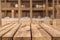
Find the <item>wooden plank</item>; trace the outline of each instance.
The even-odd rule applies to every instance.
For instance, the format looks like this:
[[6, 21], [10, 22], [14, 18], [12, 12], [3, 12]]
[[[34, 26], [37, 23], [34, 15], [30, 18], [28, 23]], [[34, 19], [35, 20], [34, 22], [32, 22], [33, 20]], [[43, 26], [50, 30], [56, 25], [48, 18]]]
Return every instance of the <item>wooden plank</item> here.
[[30, 13], [31, 23], [32, 21], [32, 0], [30, 0]]
[[[19, 28], [19, 30], [17, 31], [17, 33], [14, 35], [13, 40], [31, 40], [31, 35], [30, 35], [30, 28], [24, 28], [22, 27], [22, 28]], [[30, 26], [27, 26], [27, 27], [30, 27]], [[23, 28], [23, 29], [22, 29]]]
[[55, 16], [55, 14], [54, 10], [55, 12], [55, 0], [53, 0], [53, 18], [55, 18], [54, 14]]
[[20, 31], [26, 31], [30, 30], [30, 26], [21, 26], [20, 29]]
[[12, 39], [14, 35], [17, 31], [20, 26], [19, 25], [21, 24], [17, 24], [16, 26], [7, 33], [2, 37], [2, 40], [12, 40]]
[[[30, 26], [30, 21], [28, 21], [28, 22], [27, 21], [21, 21], [21, 26]], [[27, 23], [26, 22], [27, 22]]]
[[55, 29], [49, 25], [47, 25], [43, 23], [42, 22], [41, 27], [47, 31], [52, 37], [53, 40], [60, 40], [60, 31]]
[[17, 25], [15, 24], [9, 27], [10, 28], [5, 28], [5, 30], [1, 31], [0, 34], [0, 40], [1, 40], [1, 37], [8, 32], [13, 28], [15, 28], [13, 27]]
[[8, 25], [12, 23], [8, 23], [4, 25], [2, 25], [2, 27]]
[[37, 30], [37, 29], [41, 29], [41, 28], [39, 24], [31, 24], [32, 28], [32, 29]]
[[2, 17], [1, 6], [1, 0], [0, 1], [0, 27], [2, 23], [1, 19]]
[[51, 40], [51, 36], [43, 29], [38, 30], [40, 31], [42, 36], [43, 36], [44, 39], [42, 40]]
[[4, 27], [0, 28], [0, 32], [6, 28], [8, 28], [8, 27], [13, 25], [15, 23], [11, 23], [11, 24], [3, 26]]
[[[51, 40], [51, 39], [50, 35], [47, 35], [49, 34], [42, 29], [36, 29], [32, 28], [32, 40]], [[33, 27], [33, 26], [32, 25], [32, 27]]]
[[48, 0], [46, 0], [46, 17], [48, 17]]
[[21, 18], [21, 0], [18, 0], [18, 16], [19, 14], [18, 18]]
[[46, 10], [46, 8], [33, 8], [33, 10], [38, 10], [36, 11], [41, 10]]

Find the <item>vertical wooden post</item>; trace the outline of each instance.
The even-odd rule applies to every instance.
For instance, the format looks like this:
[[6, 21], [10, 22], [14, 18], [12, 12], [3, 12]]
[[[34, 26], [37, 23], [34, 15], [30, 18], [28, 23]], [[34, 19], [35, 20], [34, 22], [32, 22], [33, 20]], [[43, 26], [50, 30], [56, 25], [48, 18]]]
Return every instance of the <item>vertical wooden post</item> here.
[[30, 13], [31, 23], [32, 21], [32, 0], [30, 0]]
[[12, 10], [12, 18], [14, 18], [14, 10]]
[[59, 1], [57, 0], [57, 6], [59, 3]]
[[0, 1], [0, 25], [1, 27], [2, 21], [1, 20], [2, 16], [1, 9], [1, 0]]
[[48, 17], [48, 0], [46, 0], [46, 17]]
[[56, 1], [53, 0], [53, 20], [55, 18], [54, 15], [54, 4], [55, 6], [54, 2]]
[[[56, 18], [59, 18], [59, 11], [58, 6], [57, 8], [56, 6], [57, 11]], [[59, 1], [57, 0], [57, 6], [59, 5]]]
[[21, 0], [18, 0], [18, 14], [19, 16], [17, 17], [21, 18]]
[[[6, 5], [6, 0], [5, 1], [5, 8], [6, 8], [7, 8]], [[7, 13], [6, 9], [5, 10], [5, 18], [6, 16], [6, 11]]]
[[19, 17], [18, 24], [20, 22], [21, 14], [21, 0], [18, 0], [18, 19]]
[[2, 18], [1, 7], [1, 0], [0, 1], [0, 18]]

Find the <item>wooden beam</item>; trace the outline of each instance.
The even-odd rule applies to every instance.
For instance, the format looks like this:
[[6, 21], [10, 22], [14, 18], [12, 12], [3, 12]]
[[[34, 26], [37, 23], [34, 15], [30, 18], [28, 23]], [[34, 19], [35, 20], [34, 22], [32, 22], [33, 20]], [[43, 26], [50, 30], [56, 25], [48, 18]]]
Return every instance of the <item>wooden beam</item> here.
[[9, 32], [4, 35], [3, 34], [2, 40], [10, 40], [8, 39], [12, 40], [13, 37], [16, 32], [20, 26], [19, 25], [21, 24], [17, 24], [14, 28], [12, 28]]
[[21, 18], [21, 0], [18, 0], [18, 18]]
[[25, 27], [21, 26], [20, 27], [16, 33], [13, 38], [13, 40], [31, 40], [30, 30], [30, 26], [23, 26]]
[[12, 18], [14, 18], [14, 10], [12, 10]]
[[32, 21], [32, 0], [30, 0], [30, 13], [31, 23]]
[[18, 19], [19, 17], [18, 23], [20, 23], [20, 19], [22, 14], [21, 13], [21, 0], [18, 0]]
[[[7, 4], [7, 0], [5, 0], [5, 1], [5, 9], [7, 5], [6, 4]], [[5, 18], [7, 14], [6, 15], [7, 11], [6, 9], [5, 10]]]
[[0, 32], [0, 40], [2, 39], [2, 35], [6, 34], [8, 32], [17, 25], [17, 23], [9, 27], [4, 29], [4, 30]]
[[57, 0], [57, 6], [59, 4], [59, 0]]
[[44, 23], [40, 24], [43, 29], [47, 31], [46, 32], [50, 34], [52, 36], [52, 40], [60, 40], [60, 31], [54, 28], [50, 25], [48, 25]]
[[[32, 25], [32, 29], [31, 27], [32, 31], [32, 40], [51, 40], [51, 36], [45, 31], [41, 28], [39, 27], [37, 26], [39, 25]], [[34, 28], [33, 29], [33, 27], [34, 27]]]
[[55, 10], [54, 5], [55, 7], [55, 1], [53, 0], [53, 19], [55, 18], [54, 14], [55, 16], [54, 8]]
[[42, 29], [38, 30], [32, 30], [32, 40], [51, 40], [51, 39], [50, 35], [47, 35], [49, 34]]
[[15, 23], [12, 23], [2, 26], [2, 28], [0, 28], [0, 32], [9, 27], [10, 26], [11, 26]]
[[[56, 6], [57, 11], [56, 18], [59, 18], [59, 10]], [[57, 0], [57, 7], [59, 4], [59, 0]]]
[[1, 0], [0, 1], [0, 18], [2, 18], [1, 7]]
[[46, 17], [48, 17], [48, 0], [46, 0]]
[[1, 20], [2, 16], [1, 9], [1, 0], [0, 1], [0, 26], [2, 24]]

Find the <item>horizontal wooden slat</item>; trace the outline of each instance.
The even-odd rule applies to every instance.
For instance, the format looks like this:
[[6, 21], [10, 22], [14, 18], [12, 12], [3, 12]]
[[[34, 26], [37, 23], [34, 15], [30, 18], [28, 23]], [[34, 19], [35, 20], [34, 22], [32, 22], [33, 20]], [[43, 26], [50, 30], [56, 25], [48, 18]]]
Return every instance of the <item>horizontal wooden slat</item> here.
[[52, 26], [44, 24], [43, 22], [41, 25], [41, 27], [47, 31], [52, 37], [53, 40], [60, 40], [60, 31], [53, 28]]
[[23, 25], [25, 26], [21, 25], [20, 30], [21, 31], [25, 31], [30, 30], [30, 26], [31, 25], [27, 26]]
[[[51, 40], [51, 39], [50, 35], [47, 35], [49, 34], [42, 29], [34, 29], [32, 25], [32, 40]], [[36, 28], [37, 28], [37, 27], [36, 26]]]
[[13, 28], [14, 28], [16, 24], [13, 25], [8, 28], [4, 28], [6, 29], [2, 31], [0, 33], [0, 40], [1, 40], [1, 37]]
[[39, 24], [31, 24], [32, 28], [32, 29], [37, 30], [37, 29], [41, 29], [41, 28]]
[[11, 24], [6, 25], [1, 28], [0, 27], [0, 32], [6, 28], [7, 28], [15, 23], [11, 23]]
[[19, 25], [21, 24], [16, 24], [16, 26], [12, 29], [10, 30], [12, 31], [10, 31], [3, 36], [2, 39], [3, 40], [12, 40], [13, 37], [16, 32], [20, 26]]
[[8, 25], [12, 23], [8, 23], [4, 25], [2, 25], [2, 27]]
[[26, 26], [24, 27], [19, 28], [19, 29], [13, 38], [13, 40], [31, 40], [30, 29], [31, 28], [26, 28], [31, 26]]

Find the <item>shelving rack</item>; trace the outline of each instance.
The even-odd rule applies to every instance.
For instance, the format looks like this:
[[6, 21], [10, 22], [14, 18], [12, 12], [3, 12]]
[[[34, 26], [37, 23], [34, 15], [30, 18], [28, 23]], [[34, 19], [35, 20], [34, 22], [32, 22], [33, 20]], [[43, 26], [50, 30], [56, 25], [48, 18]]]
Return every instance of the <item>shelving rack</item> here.
[[56, 18], [60, 18], [60, 14], [59, 16], [60, 12], [59, 14], [60, 5], [60, 1], [58, 0], [0, 0], [0, 18], [8, 17], [9, 16], [11, 18], [17, 18], [26, 17], [30, 17], [32, 19], [33, 18], [37, 18], [41, 17], [41, 18], [45, 17]]

